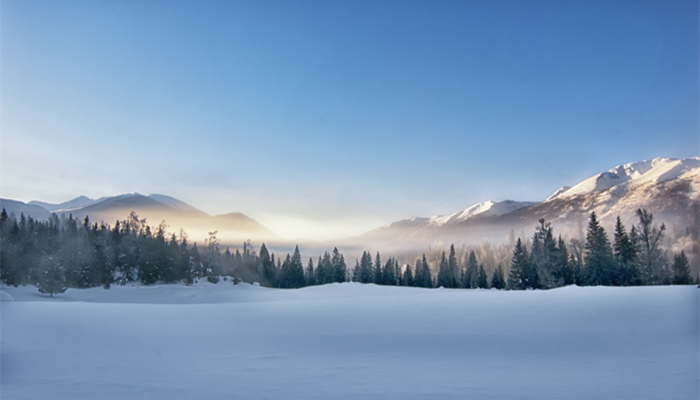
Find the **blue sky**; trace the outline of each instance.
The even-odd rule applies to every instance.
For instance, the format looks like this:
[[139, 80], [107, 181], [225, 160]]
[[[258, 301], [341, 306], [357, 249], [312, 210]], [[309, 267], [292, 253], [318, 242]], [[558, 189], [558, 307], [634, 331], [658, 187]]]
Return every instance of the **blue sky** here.
[[699, 155], [698, 1], [24, 1], [5, 0], [2, 5], [2, 198], [61, 202], [82, 194], [94, 197], [130, 192], [169, 194], [212, 214], [241, 211], [287, 237], [333, 238], [359, 233], [404, 217], [451, 213], [485, 200], [543, 200], [556, 190], [623, 163], [658, 157], [682, 158]]

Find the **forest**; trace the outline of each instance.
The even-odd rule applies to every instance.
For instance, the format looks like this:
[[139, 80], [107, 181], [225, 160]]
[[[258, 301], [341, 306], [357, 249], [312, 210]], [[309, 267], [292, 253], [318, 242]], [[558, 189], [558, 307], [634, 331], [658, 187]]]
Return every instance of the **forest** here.
[[7, 285], [35, 285], [40, 292], [49, 294], [62, 293], [69, 288], [109, 287], [134, 282], [146, 284], [183, 282], [189, 285], [203, 278], [213, 283], [223, 281], [257, 283], [267, 287], [292, 288], [346, 281], [427, 288], [491, 288], [512, 290], [547, 289], [575, 284], [580, 286], [595, 285], [618, 286], [693, 284], [686, 253], [674, 254], [672, 263], [661, 245], [666, 226], [655, 226], [652, 214], [643, 209], [636, 210], [639, 222], [628, 231], [618, 217], [611, 240], [593, 212], [590, 216], [585, 240], [570, 239], [568, 246], [561, 236], [556, 237], [550, 223], [540, 220], [528, 245], [519, 237], [513, 248], [510, 265], [499, 266], [488, 272], [471, 250], [463, 263], [458, 262], [454, 245], [431, 267], [424, 254], [413, 263], [400, 263], [392, 256], [383, 263], [380, 253], [363, 252], [352, 268], [348, 267], [344, 255], [336, 248], [304, 263], [297, 245], [291, 256], [275, 257], [263, 243], [257, 251], [248, 240], [241, 249], [222, 248], [215, 232], [211, 232], [201, 248], [195, 243], [190, 244], [186, 232], [167, 233], [165, 221], [157, 226], [151, 226], [134, 212], [112, 226], [91, 222], [88, 216], [81, 221], [70, 216], [52, 214], [46, 222], [21, 214], [19, 219], [3, 210], [0, 214], [0, 279]]

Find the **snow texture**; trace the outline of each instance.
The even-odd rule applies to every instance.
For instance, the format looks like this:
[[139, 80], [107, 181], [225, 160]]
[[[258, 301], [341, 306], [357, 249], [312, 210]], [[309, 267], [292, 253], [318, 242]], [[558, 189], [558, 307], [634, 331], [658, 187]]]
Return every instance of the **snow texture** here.
[[546, 291], [438, 290], [343, 283], [293, 290], [281, 290], [222, 282], [218, 284], [131, 286], [67, 291], [52, 298], [38, 293], [34, 287], [1, 287], [16, 300], [2, 303], [1, 394], [3, 400], [28, 399], [552, 399], [698, 399], [698, 289], [693, 286], [657, 287], [569, 287]]
[[687, 174], [697, 173], [700, 168], [700, 157], [693, 157], [685, 159], [658, 158], [621, 165], [587, 179], [570, 188], [564, 187], [560, 189], [546, 200], [580, 195], [584, 195], [606, 190], [624, 184], [626, 185], [620, 188], [625, 191], [629, 188], [649, 183], [659, 183], [675, 179]]
[[476, 204], [464, 210], [445, 216], [435, 216], [429, 219], [429, 223], [433, 225], [439, 226], [456, 224], [465, 220], [479, 216], [486, 217], [502, 215], [516, 210], [525, 207], [535, 204], [534, 202], [518, 202], [510, 200], [506, 200], [500, 202], [488, 201]]

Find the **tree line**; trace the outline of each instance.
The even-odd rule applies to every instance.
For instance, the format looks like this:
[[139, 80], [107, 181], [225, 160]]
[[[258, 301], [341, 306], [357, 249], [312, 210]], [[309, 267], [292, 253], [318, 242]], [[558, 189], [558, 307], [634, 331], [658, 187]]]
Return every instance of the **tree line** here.
[[618, 216], [612, 244], [594, 212], [590, 216], [585, 241], [574, 239], [567, 245], [561, 236], [555, 238], [551, 224], [541, 219], [535, 230], [529, 250], [521, 239], [517, 240], [507, 273], [499, 264], [489, 275], [472, 250], [462, 266], [457, 260], [454, 245], [441, 258], [435, 272], [429, 265], [424, 254], [412, 265], [402, 265], [391, 256], [383, 264], [379, 251], [374, 257], [366, 250], [352, 268], [348, 268], [344, 256], [337, 248], [318, 257], [316, 264], [311, 257], [304, 267], [298, 246], [283, 258], [270, 253], [264, 242], [257, 253], [249, 241], [243, 244], [243, 251], [226, 249], [222, 251], [216, 232], [211, 232], [201, 249], [194, 243], [190, 245], [185, 232], [167, 234], [165, 221], [153, 228], [133, 211], [126, 220], [117, 221], [113, 227], [91, 222], [87, 216], [82, 220], [53, 214], [46, 222], [21, 214], [18, 220], [3, 209], [0, 215], [0, 278], [7, 285], [35, 285], [42, 293], [62, 293], [68, 288], [109, 287], [113, 284], [124, 284], [137, 281], [146, 284], [183, 282], [189, 285], [203, 278], [215, 284], [221, 280], [258, 282], [267, 287], [292, 288], [346, 281], [416, 287], [523, 289], [546, 289], [569, 285], [626, 285], [692, 284], [689, 264], [684, 252], [675, 255], [672, 265], [661, 247], [666, 227], [653, 225], [653, 215], [645, 210], [638, 210], [639, 225], [633, 225], [628, 233]]

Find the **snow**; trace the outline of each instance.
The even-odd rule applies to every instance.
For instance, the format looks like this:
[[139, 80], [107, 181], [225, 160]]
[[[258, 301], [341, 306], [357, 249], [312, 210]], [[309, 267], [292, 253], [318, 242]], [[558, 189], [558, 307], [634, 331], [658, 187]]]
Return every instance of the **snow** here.
[[659, 183], [678, 178], [685, 174], [696, 173], [700, 170], [700, 157], [693, 157], [685, 159], [658, 158], [621, 165], [587, 179], [570, 188], [561, 188], [546, 200], [589, 194], [617, 187], [616, 196], [622, 196], [629, 188], [651, 183]]
[[534, 202], [519, 202], [508, 200], [497, 202], [492, 201], [488, 201], [476, 204], [464, 210], [445, 216], [435, 216], [430, 218], [429, 223], [433, 225], [439, 226], [455, 224], [477, 216], [488, 217], [502, 215], [516, 210], [525, 207], [535, 204]]
[[698, 289], [692, 286], [614, 288], [610, 287], [568, 287], [548, 291], [438, 290], [343, 283], [285, 291], [222, 281], [218, 284], [131, 286], [67, 291], [50, 298], [31, 287], [0, 287], [16, 301], [2, 303], [1, 386], [3, 400], [24, 399], [280, 399], [505, 399], [698, 399]]

